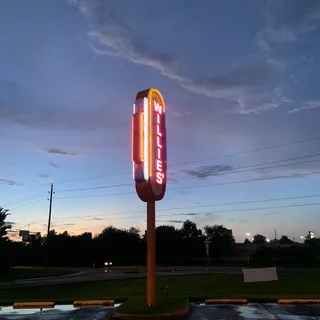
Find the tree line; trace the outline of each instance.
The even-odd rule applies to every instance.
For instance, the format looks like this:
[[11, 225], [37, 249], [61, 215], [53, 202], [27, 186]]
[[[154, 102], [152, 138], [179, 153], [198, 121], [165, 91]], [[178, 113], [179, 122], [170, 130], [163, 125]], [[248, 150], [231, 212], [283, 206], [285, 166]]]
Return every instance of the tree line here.
[[[169, 225], [161, 225], [156, 228], [156, 247], [157, 265], [200, 265], [228, 263], [267, 265], [283, 262], [292, 263], [317, 263], [320, 244], [320, 239], [306, 239], [305, 245], [301, 246], [288, 238], [287, 236], [283, 236], [277, 241], [273, 240], [268, 243], [265, 236], [258, 234], [254, 236], [252, 242], [247, 239], [241, 245], [236, 243], [231, 231], [222, 225], [207, 225], [202, 229], [197, 227], [196, 223], [186, 220], [179, 229]], [[146, 260], [146, 231], [143, 235], [137, 228], [121, 229], [111, 226], [105, 227], [102, 232], [94, 236], [89, 232], [74, 236], [70, 235], [67, 231], [60, 233], [51, 230], [48, 237], [32, 238], [26, 242], [14, 242], [8, 238], [7, 233], [11, 227], [5, 221], [10, 212], [0, 207], [0, 270], [7, 270], [14, 265], [44, 266], [46, 254], [49, 266], [65, 266], [102, 267], [107, 262], [115, 266], [120, 265], [144, 265]], [[205, 242], [209, 242], [209, 249], [207, 253]], [[239, 257], [240, 248], [245, 254]]]

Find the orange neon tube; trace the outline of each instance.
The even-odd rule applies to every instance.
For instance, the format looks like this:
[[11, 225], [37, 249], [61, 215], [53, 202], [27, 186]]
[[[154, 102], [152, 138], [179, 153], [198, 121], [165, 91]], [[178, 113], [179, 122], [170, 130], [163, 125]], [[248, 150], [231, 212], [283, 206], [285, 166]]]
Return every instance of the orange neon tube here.
[[142, 163], [144, 160], [144, 147], [143, 149], [144, 141], [144, 136], [143, 132], [144, 128], [144, 116], [143, 112], [140, 112], [139, 115], [139, 159]]

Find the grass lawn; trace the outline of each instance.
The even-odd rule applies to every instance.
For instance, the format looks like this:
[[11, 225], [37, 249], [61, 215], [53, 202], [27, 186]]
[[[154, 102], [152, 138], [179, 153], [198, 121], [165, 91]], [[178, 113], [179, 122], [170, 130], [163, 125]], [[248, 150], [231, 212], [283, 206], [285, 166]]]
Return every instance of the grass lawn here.
[[[165, 296], [165, 287], [168, 286], [168, 296], [174, 296], [187, 297], [193, 299], [220, 298], [274, 299], [283, 298], [320, 298], [320, 272], [301, 272], [286, 274], [279, 274], [279, 281], [260, 283], [244, 283], [241, 275], [221, 274], [198, 275], [163, 277], [157, 278], [157, 297]], [[51, 286], [13, 288], [5, 289], [0, 289], [0, 303], [7, 303], [23, 301], [40, 301], [73, 302], [74, 300], [91, 299], [104, 299], [125, 300], [131, 297], [145, 296], [145, 279], [135, 279], [133, 280], [113, 280], [82, 283], [49, 285]]]
[[3, 281], [17, 280], [22, 279], [35, 278], [53, 276], [65, 275], [74, 273], [75, 271], [70, 270], [56, 269], [48, 269], [45, 273], [44, 268], [32, 267], [15, 267], [17, 268], [12, 268], [9, 274], [5, 274], [5, 275], [0, 274], [0, 282]]
[[184, 311], [186, 307], [187, 299], [182, 297], [174, 296], [166, 296], [164, 297], [157, 297], [156, 306], [153, 308], [148, 307], [145, 303], [145, 297], [137, 297], [131, 298], [124, 303], [116, 309], [117, 312], [127, 314], [160, 314]]

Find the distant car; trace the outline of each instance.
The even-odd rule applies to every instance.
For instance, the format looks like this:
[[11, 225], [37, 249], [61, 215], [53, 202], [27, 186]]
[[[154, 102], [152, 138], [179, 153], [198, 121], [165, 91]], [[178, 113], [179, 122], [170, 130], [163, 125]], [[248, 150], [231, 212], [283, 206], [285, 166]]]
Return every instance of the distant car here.
[[114, 264], [112, 262], [106, 261], [105, 262], [101, 261], [96, 261], [93, 263], [93, 267], [98, 268], [103, 268], [110, 267]]

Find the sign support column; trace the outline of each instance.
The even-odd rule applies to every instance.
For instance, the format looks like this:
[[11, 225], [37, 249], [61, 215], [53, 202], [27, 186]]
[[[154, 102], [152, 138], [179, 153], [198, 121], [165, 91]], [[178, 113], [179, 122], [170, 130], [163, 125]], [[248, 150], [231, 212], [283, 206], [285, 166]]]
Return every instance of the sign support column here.
[[165, 105], [164, 100], [160, 92], [156, 88], [151, 88], [139, 92], [136, 96], [135, 104], [133, 108], [132, 127], [132, 152], [133, 174], [137, 194], [140, 199], [147, 203], [147, 255], [146, 262], [147, 266], [146, 287], [146, 303], [148, 307], [155, 307], [156, 303], [156, 237], [155, 214], [155, 202], [162, 200], [166, 192], [167, 176], [167, 145], [165, 113]]
[[156, 280], [156, 249], [155, 214], [155, 201], [148, 201], [147, 204], [147, 289], [147, 305], [150, 307], [154, 307], [156, 302], [155, 296], [156, 286], [155, 284]]

